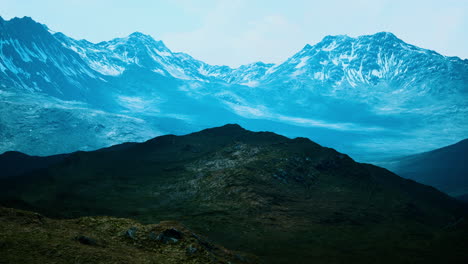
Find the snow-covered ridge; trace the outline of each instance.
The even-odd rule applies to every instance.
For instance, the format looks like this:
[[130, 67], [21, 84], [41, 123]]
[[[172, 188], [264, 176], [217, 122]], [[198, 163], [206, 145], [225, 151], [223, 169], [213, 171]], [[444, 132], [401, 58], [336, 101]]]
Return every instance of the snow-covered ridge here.
[[[394, 34], [387, 32], [382, 32], [372, 35], [359, 36], [355, 38], [341, 35], [337, 36], [327, 36], [321, 41], [314, 45], [307, 45], [300, 51], [283, 63], [274, 67], [258, 80], [265, 85], [269, 85], [280, 82], [300, 82], [308, 86], [327, 86], [331, 92], [351, 87], [380, 85], [384, 83], [398, 83], [403, 86], [421, 85], [421, 83], [427, 83], [428, 79], [466, 79], [468, 72], [468, 64], [466, 60], [444, 56], [430, 50], [423, 49], [407, 43], [397, 38]], [[460, 69], [456, 73], [452, 72], [454, 68]]]
[[119, 38], [94, 44], [85, 40], [76, 40], [68, 37], [61, 33], [55, 33], [54, 36], [67, 48], [77, 52], [88, 65], [96, 71], [104, 75], [117, 76], [121, 75], [128, 67], [135, 66], [145, 68], [165, 76], [171, 76], [179, 79], [190, 80], [196, 80], [206, 82], [218, 81], [222, 82], [253, 85], [273, 64], [267, 64], [260, 62], [244, 65], [234, 69], [226, 66], [209, 65], [201, 61], [197, 60], [185, 53], [177, 52], [173, 52], [161, 41], [156, 41], [150, 36], [139, 32], [135, 32], [124, 38]]
[[[115, 76], [121, 75], [131, 65], [148, 69], [159, 74], [185, 80], [195, 80], [205, 82], [220, 82], [250, 86], [259, 86], [276, 82], [287, 82], [292, 81], [325, 83], [334, 87], [341, 86], [377, 85], [383, 81], [419, 82], [435, 68], [445, 74], [449, 74], [450, 63], [462, 64], [466, 70], [466, 63], [459, 59], [448, 58], [433, 51], [422, 49], [404, 42], [391, 33], [387, 32], [382, 32], [371, 35], [360, 36], [355, 38], [344, 35], [334, 36], [327, 36], [321, 41], [314, 45], [307, 44], [303, 49], [284, 62], [276, 65], [259, 62], [241, 66], [233, 69], [227, 66], [209, 65], [184, 53], [175, 53], [165, 46], [163, 42], [154, 40], [151, 36], [136, 32], [124, 38], [118, 38], [108, 41], [95, 44], [85, 41], [76, 41], [60, 33], [54, 35], [66, 47], [76, 52], [87, 62], [90, 67], [101, 74]], [[427, 69], [421, 75], [421, 69]]]

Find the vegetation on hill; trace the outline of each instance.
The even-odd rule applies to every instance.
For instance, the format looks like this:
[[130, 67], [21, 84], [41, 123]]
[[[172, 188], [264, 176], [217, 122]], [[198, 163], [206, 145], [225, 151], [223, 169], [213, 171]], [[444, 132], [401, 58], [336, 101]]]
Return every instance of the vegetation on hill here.
[[0, 263], [18, 264], [33, 263], [127, 263], [131, 264], [148, 263], [169, 264], [182, 263], [199, 264], [214, 263], [255, 263], [255, 258], [227, 250], [222, 247], [215, 245], [176, 222], [168, 221], [150, 225], [143, 225], [133, 220], [109, 217], [85, 217], [76, 219], [64, 220], [50, 219], [36, 213], [0, 207]]

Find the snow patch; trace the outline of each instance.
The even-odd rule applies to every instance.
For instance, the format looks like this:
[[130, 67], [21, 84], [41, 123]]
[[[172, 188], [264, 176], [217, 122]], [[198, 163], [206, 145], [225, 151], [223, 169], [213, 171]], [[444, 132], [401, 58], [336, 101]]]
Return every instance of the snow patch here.
[[306, 56], [300, 59], [300, 63], [299, 63], [294, 67], [297, 69], [301, 68], [305, 66], [307, 61], [310, 59], [310, 56]]
[[95, 61], [90, 61], [92, 60], [88, 61], [90, 68], [104, 75], [115, 76], [121, 75], [125, 70], [125, 68], [117, 65], [107, 64], [101, 62]]
[[260, 84], [259, 83], [258, 81], [252, 81], [252, 80], [247, 82], [241, 83], [239, 84], [247, 86], [252, 87], [256, 87]]
[[338, 43], [337, 45], [336, 41], [334, 41], [327, 46], [322, 48], [323, 51], [328, 51], [328, 52], [333, 50], [337, 48], [338, 47]]
[[153, 69], [152, 71], [154, 72], [162, 75], [165, 76], [165, 74], [163, 70], [159, 69]]
[[304, 69], [300, 69], [298, 70], [297, 70], [291, 74], [291, 77], [294, 78], [300, 75], [301, 75], [307, 71]]
[[317, 72], [315, 73], [314, 74], [314, 78], [318, 80], [322, 80], [323, 81], [325, 77], [324, 73], [322, 72]]
[[281, 64], [275, 64], [275, 65], [268, 69], [265, 73], [265, 75], [268, 75], [273, 73], [277, 70], [280, 65]]
[[169, 52], [165, 51], [160, 51], [156, 49], [153, 50], [159, 55], [163, 57], [166, 57], [171, 56], [173, 55]]
[[373, 69], [371, 73], [372, 75], [380, 78], [382, 77], [382, 75], [380, 71]]

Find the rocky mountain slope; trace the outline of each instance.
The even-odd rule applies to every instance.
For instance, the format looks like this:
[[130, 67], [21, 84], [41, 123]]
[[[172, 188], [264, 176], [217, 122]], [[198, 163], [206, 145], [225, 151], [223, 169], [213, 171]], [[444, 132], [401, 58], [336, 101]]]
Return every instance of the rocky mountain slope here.
[[58, 98], [77, 100], [99, 100], [101, 82], [99, 74], [94, 71], [74, 52], [66, 48], [49, 32], [45, 26], [34, 21], [28, 17], [16, 18], [6, 21], [0, 18], [0, 87], [7, 92], [27, 92], [31, 93], [40, 92]]
[[455, 144], [427, 152], [398, 158], [382, 163], [382, 165], [403, 177], [436, 187], [438, 189], [454, 196], [462, 196], [468, 194], [468, 138]]
[[50, 219], [36, 213], [0, 207], [0, 263], [18, 264], [41, 263], [158, 263], [176, 264], [181, 263], [255, 263], [255, 258], [236, 252], [232, 252], [211, 243], [204, 238], [192, 232], [177, 222], [165, 221], [158, 224], [145, 225], [129, 219], [106, 217], [88, 217], [66, 220]]
[[372, 261], [380, 263], [439, 263], [443, 261], [450, 263], [464, 263], [468, 258], [465, 249], [467, 245], [466, 222], [467, 209], [465, 205], [431, 187], [401, 178], [387, 170], [367, 164], [357, 163], [346, 155], [319, 145], [305, 138], [290, 139], [270, 132], [250, 132], [234, 124], [182, 136], [169, 135], [155, 138], [143, 143], [131, 143], [91, 152], [77, 152], [50, 167], [0, 181], [0, 202], [6, 206], [30, 209], [54, 217], [75, 217], [91, 215], [107, 215], [133, 218], [146, 223], [155, 223], [162, 220], [173, 219], [229, 248], [254, 254], [267, 263], [360, 263]]
[[[72, 39], [64, 34], [52, 32], [45, 26], [26, 17], [7, 20], [0, 19], [0, 135], [4, 140], [0, 144], [0, 151], [16, 150], [33, 155], [47, 155], [80, 150], [89, 150], [129, 141], [142, 141], [166, 133], [182, 134], [228, 122], [239, 123], [252, 130], [269, 130], [290, 136], [304, 136], [346, 152], [362, 160], [382, 159], [384, 155], [393, 156], [410, 154], [436, 148], [466, 137], [468, 109], [468, 60], [446, 56], [411, 45], [386, 32], [352, 38], [345, 36], [328, 36], [315, 45], [308, 45], [283, 63], [273, 64], [258, 62], [234, 68], [206, 64], [184, 53], [171, 51], [162, 41], [137, 32], [128, 36], [98, 43]], [[50, 142], [51, 134], [59, 139]], [[60, 140], [69, 136], [69, 141]]]

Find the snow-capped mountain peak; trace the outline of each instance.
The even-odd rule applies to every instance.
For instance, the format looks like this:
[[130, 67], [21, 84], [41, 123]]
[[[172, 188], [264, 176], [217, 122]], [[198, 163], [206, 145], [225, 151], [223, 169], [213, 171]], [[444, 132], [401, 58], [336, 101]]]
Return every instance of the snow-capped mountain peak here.
[[355, 38], [344, 35], [324, 37], [322, 41], [314, 45], [307, 45], [281, 65], [277, 66], [272, 74], [263, 77], [261, 82], [266, 83], [298, 81], [309, 86], [325, 86], [332, 88], [331, 92], [361, 85], [377, 85], [390, 82], [398, 83], [406, 86], [425, 82], [428, 78], [432, 78], [434, 70], [438, 70], [439, 74], [451, 79], [450, 63], [454, 63], [464, 70], [458, 73], [457, 78], [462, 78], [467, 71], [467, 65], [459, 59], [452, 61], [448, 58], [432, 51], [423, 49], [406, 43], [398, 38], [394, 34], [387, 32], [380, 32], [373, 35], [360, 36]]
[[142, 38], [146, 39], [148, 39], [155, 40], [149, 35], [145, 34], [141, 32], [139, 32], [137, 31], [132, 33], [127, 37], [131, 38], [144, 39]]
[[3, 87], [25, 91], [35, 92], [42, 92], [54, 95], [60, 97], [73, 97], [78, 94], [82, 94], [88, 89], [85, 84], [94, 82], [99, 76], [74, 52], [64, 48], [51, 34], [46, 26], [36, 22], [29, 17], [15, 18], [7, 21], [0, 19], [0, 82]]
[[139, 32], [135, 32], [124, 38], [116, 38], [112, 40], [100, 42], [96, 44], [79, 41], [67, 37], [63, 38], [64, 34], [56, 35], [64, 46], [75, 51], [96, 71], [104, 75], [116, 76], [120, 75], [129, 67], [135, 66], [147, 69], [163, 75], [172, 76], [178, 78], [184, 78], [183, 68], [174, 67], [173, 62], [177, 59], [171, 51], [166, 47], [162, 41], [156, 41], [150, 36]]

